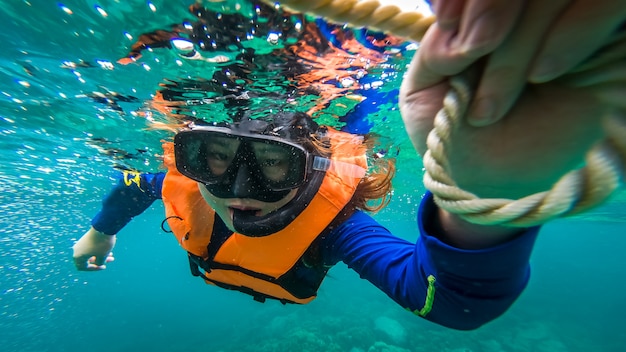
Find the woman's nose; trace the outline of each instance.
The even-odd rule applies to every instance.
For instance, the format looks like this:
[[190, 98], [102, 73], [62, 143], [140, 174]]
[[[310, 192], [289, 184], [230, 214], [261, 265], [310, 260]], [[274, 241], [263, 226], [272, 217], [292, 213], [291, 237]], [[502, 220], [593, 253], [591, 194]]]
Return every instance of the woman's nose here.
[[231, 189], [233, 194], [237, 198], [249, 198], [253, 194], [257, 187], [250, 172], [249, 166], [245, 163], [238, 168], [236, 176]]

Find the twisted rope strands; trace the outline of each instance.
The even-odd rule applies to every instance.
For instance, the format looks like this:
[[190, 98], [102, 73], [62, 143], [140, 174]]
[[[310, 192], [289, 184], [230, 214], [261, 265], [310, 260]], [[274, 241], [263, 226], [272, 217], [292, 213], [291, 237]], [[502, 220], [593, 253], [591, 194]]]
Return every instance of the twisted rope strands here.
[[566, 173], [549, 191], [537, 193], [516, 200], [506, 199], [481, 199], [475, 195], [459, 188], [448, 173], [448, 162], [445, 150], [453, 128], [464, 114], [471, 98], [468, 86], [462, 78], [455, 77], [450, 80], [452, 88], [444, 100], [444, 106], [436, 116], [433, 129], [427, 139], [428, 150], [424, 157], [425, 174], [424, 181], [425, 187], [433, 192], [437, 204], [447, 211], [458, 214], [467, 221], [479, 224], [493, 225], [497, 224], [510, 226], [525, 227], [541, 224], [558, 217], [579, 213], [599, 204], [611, 195], [618, 187], [626, 172], [626, 122], [618, 116], [607, 117], [605, 127], [609, 137], [596, 145], [586, 154], [586, 167]]
[[347, 23], [357, 27], [367, 26], [369, 28], [378, 30], [416, 41], [420, 41], [426, 31], [435, 20], [435, 16], [427, 16], [417, 11], [402, 11], [399, 6], [388, 4], [382, 4], [377, 0], [283, 0], [279, 3], [286, 8], [300, 12], [312, 13], [332, 20], [339, 23]]
[[[571, 215], [582, 212], [604, 201], [618, 188], [626, 173], [626, 122], [623, 116], [612, 116], [605, 118], [605, 126], [608, 136], [605, 140], [595, 145], [586, 155], [586, 167], [566, 173], [549, 191], [537, 193], [516, 200], [506, 199], [481, 199], [475, 195], [459, 188], [448, 173], [449, 168], [446, 152], [446, 145], [450, 139], [451, 131], [464, 115], [472, 95], [468, 84], [461, 77], [452, 77], [451, 88], [444, 100], [444, 106], [435, 118], [434, 127], [427, 139], [428, 150], [424, 157], [425, 174], [424, 184], [435, 196], [435, 200], [440, 207], [473, 223], [493, 225], [498, 224], [512, 226], [526, 227], [544, 223], [557, 217]], [[282, 0], [281, 4], [296, 11], [312, 13], [342, 23], [348, 23], [357, 27], [365, 26], [419, 42], [435, 18], [431, 16], [426, 16], [416, 11], [403, 11], [395, 5], [383, 5], [377, 0]], [[626, 40], [617, 40], [623, 47]], [[624, 54], [620, 50], [617, 54], [621, 59]], [[603, 60], [615, 60], [609, 56]]]

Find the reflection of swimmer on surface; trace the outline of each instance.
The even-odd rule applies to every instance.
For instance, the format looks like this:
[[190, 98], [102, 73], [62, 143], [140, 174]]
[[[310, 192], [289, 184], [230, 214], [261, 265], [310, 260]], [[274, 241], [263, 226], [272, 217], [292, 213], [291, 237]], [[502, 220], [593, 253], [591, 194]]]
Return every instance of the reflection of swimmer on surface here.
[[[185, 110], [191, 105], [201, 105], [223, 99], [229, 105], [239, 106], [246, 105], [246, 96], [254, 96], [260, 85], [249, 83], [261, 81], [254, 73], [260, 70], [266, 71], [263, 77], [268, 79], [267, 86], [277, 86], [283, 97], [317, 96], [316, 103], [312, 104], [308, 113], [313, 114], [329, 106], [330, 102], [337, 97], [346, 97], [349, 103], [343, 116], [338, 116], [339, 121], [346, 124], [344, 130], [366, 134], [372, 126], [366, 116], [378, 111], [385, 102], [396, 105], [397, 90], [382, 93], [372, 78], [368, 76], [368, 70], [386, 61], [388, 57], [404, 51], [411, 45], [397, 38], [364, 29], [352, 30], [328, 23], [320, 19], [310, 19], [258, 1], [253, 1], [254, 13], [251, 19], [238, 13], [221, 12], [205, 8], [200, 1], [190, 6], [190, 12], [194, 14], [196, 20], [141, 34], [138, 41], [133, 44], [129, 53], [118, 62], [126, 64], [139, 60], [142, 50], [157, 48], [171, 48], [183, 59], [205, 59], [206, 53], [223, 53], [235, 58], [226, 65], [215, 65], [213, 76], [209, 79], [166, 81], [156, 96], [152, 108], [165, 113], [174, 113], [185, 119]], [[276, 46], [268, 52], [255, 49], [252, 43], [253, 39], [263, 39], [266, 47]], [[207, 92], [206, 97], [189, 98], [191, 92]]]
[[259, 38], [265, 37], [270, 44], [277, 44], [280, 37], [292, 37], [297, 34], [297, 26], [292, 25], [293, 21], [300, 23], [304, 21], [303, 16], [275, 10], [275, 7], [259, 1], [252, 2], [254, 9], [252, 17], [247, 17], [238, 12], [228, 12], [212, 10], [204, 7], [203, 1], [199, 1], [189, 6], [189, 12], [194, 16], [194, 20], [171, 25], [169, 29], [159, 29], [141, 34], [138, 39], [132, 46], [130, 52], [123, 58], [119, 59], [118, 63], [125, 64], [132, 63], [142, 57], [142, 50], [162, 48], [175, 49], [180, 56], [187, 59], [202, 60], [210, 62], [223, 62], [228, 60], [226, 56], [219, 55], [211, 57], [206, 57], [199, 52], [207, 53], [219, 51], [234, 52], [246, 49], [242, 43], [254, 37]]

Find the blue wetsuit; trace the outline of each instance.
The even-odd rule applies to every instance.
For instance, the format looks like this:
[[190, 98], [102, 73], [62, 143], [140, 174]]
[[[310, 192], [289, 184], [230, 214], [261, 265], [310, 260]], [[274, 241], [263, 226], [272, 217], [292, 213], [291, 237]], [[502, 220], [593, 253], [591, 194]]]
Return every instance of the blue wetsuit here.
[[[431, 195], [427, 194], [423, 199], [418, 212], [418, 223], [420, 234], [416, 244], [396, 237], [367, 214], [361, 211], [357, 211], [328, 234], [320, 244], [323, 264], [330, 266], [342, 261], [380, 289], [401, 306], [417, 312], [424, 307], [428, 296], [429, 276], [435, 278], [434, 291], [432, 309], [423, 317], [441, 325], [457, 329], [473, 329], [501, 315], [519, 296], [529, 280], [529, 259], [539, 228], [532, 228], [511, 241], [491, 248], [479, 250], [461, 250], [445, 244], [436, 237], [430, 220], [437, 209]], [[105, 234], [115, 234], [125, 226], [133, 217], [142, 213], [157, 199], [161, 199], [161, 189], [165, 173], [143, 174], [133, 179], [121, 175], [120, 181], [104, 200], [102, 210], [92, 219], [92, 227]]]

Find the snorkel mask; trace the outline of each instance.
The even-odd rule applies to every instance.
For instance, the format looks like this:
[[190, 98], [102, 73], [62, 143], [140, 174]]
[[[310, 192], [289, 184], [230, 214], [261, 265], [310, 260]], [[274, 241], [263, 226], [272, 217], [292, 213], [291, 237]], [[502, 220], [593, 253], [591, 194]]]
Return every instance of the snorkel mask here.
[[330, 164], [330, 160], [320, 155], [312, 148], [308, 151], [302, 142], [319, 132], [318, 125], [305, 113], [279, 113], [271, 121], [247, 119], [237, 123], [211, 126], [192, 126], [187, 130], [178, 133], [174, 138], [176, 166], [180, 173], [204, 185], [209, 192], [218, 198], [248, 198], [266, 202], [275, 202], [284, 198], [293, 189], [298, 188], [298, 193], [288, 204], [264, 216], [256, 216], [248, 212], [234, 210], [233, 225], [237, 231], [249, 236], [264, 236], [278, 231], [287, 226], [300, 212], [306, 208], [319, 189], [326, 170]]

